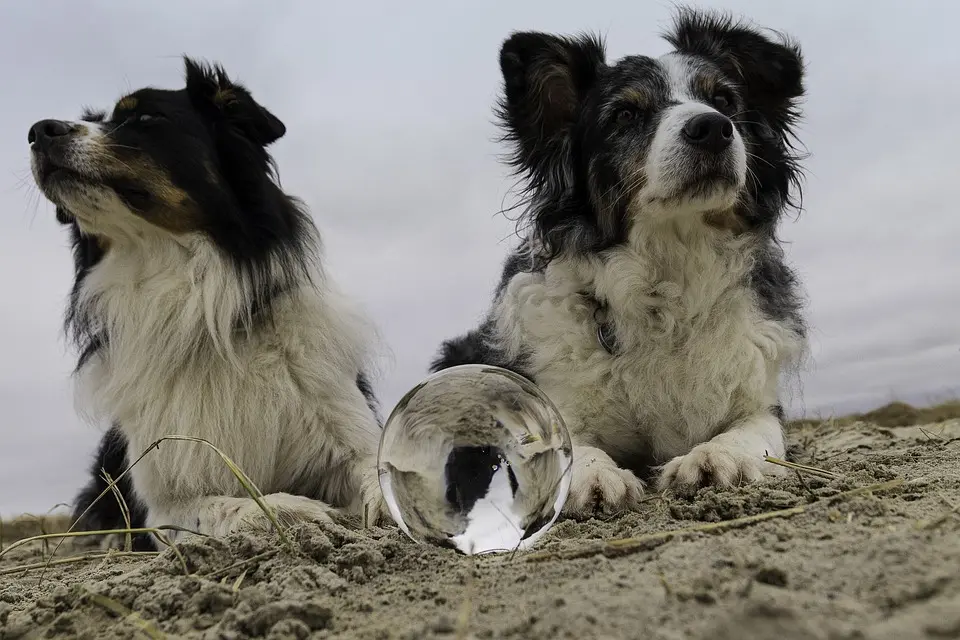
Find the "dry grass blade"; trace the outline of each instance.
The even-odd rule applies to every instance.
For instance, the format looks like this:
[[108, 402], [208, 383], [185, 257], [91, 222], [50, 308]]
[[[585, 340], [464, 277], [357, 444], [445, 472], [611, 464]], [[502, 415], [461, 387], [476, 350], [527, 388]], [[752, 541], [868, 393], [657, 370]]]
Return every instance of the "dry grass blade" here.
[[[132, 526], [129, 508], [116, 483], [105, 469], [101, 468], [102, 477], [106, 480], [110, 489], [111, 489], [120, 509], [124, 522], [125, 527], [129, 530]], [[124, 551], [132, 551], [132, 536], [129, 532], [125, 534], [124, 547]]]
[[162, 442], [168, 440], [200, 443], [210, 448], [217, 454], [230, 470], [244, 489], [255, 502], [272, 524], [282, 542], [288, 550], [293, 548], [291, 542], [273, 510], [263, 500], [263, 494], [253, 482], [233, 460], [217, 447], [206, 439], [188, 436], [173, 435], [162, 438], [150, 447], [157, 446]]
[[242, 583], [245, 578], [247, 574], [246, 568], [238, 577], [234, 583], [231, 590], [235, 593], [239, 591]]
[[161, 543], [170, 548], [177, 558], [185, 575], [189, 575], [190, 574], [188, 566], [184, 557], [177, 546], [172, 543], [165, 535], [158, 531], [153, 534]]
[[0, 575], [6, 575], [19, 573], [37, 569], [44, 569], [50, 566], [72, 564], [103, 559], [111, 559], [121, 557], [156, 557], [160, 552], [138, 552], [110, 551], [112, 552], [86, 554], [51, 560], [45, 560], [41, 562], [26, 564], [0, 569]]
[[61, 539], [81, 537], [100, 536], [114, 534], [135, 533], [153, 533], [154, 535], [161, 534], [166, 530], [174, 530], [192, 533], [200, 535], [196, 532], [179, 527], [169, 526], [159, 526], [161, 527], [86, 531], [72, 531], [56, 533], [51, 533], [28, 537], [17, 541], [9, 546], [0, 553], [0, 558], [15, 549], [33, 542], [42, 541], [57, 538]]
[[[292, 548], [289, 539], [272, 510], [262, 501], [263, 494], [259, 489], [233, 460], [212, 443], [205, 439], [190, 436], [170, 435], [159, 439], [153, 443], [131, 464], [115, 479], [108, 479], [108, 485], [77, 518], [66, 533], [75, 533], [73, 529], [99, 501], [108, 493], [117, 491], [116, 485], [124, 477], [147, 455], [153, 450], [158, 448], [162, 442], [170, 440], [199, 443], [211, 448], [227, 466], [243, 487], [264, 513], [276, 530], [281, 540], [288, 549]], [[106, 532], [86, 532], [86, 535], [92, 535], [110, 533], [122, 533], [123, 529]], [[50, 557], [55, 556], [63, 541], [61, 538]], [[179, 551], [175, 551], [180, 559], [182, 564], [186, 569], [186, 564]], [[170, 526], [161, 528], [189, 531]], [[164, 544], [172, 546], [169, 541], [163, 539]], [[140, 532], [129, 528], [126, 530], [135, 533]]]
[[835, 479], [841, 477], [841, 475], [830, 471], [807, 465], [795, 463], [769, 456], [765, 456], [764, 460], [769, 463], [784, 467], [801, 473], [805, 473], [826, 479]]
[[523, 559], [528, 562], [537, 562], [556, 559], [568, 559], [583, 558], [603, 554], [621, 555], [646, 549], [679, 536], [695, 533], [712, 532], [734, 529], [773, 519], [789, 517], [811, 511], [821, 506], [863, 494], [888, 490], [900, 486], [905, 480], [898, 479], [854, 489], [805, 505], [728, 520], [679, 529], [626, 538], [606, 540], [588, 547], [562, 552], [541, 552], [528, 555]]
[[111, 613], [133, 624], [138, 627], [138, 631], [145, 636], [154, 640], [163, 640], [168, 637], [150, 622], [142, 618], [135, 612], [129, 609], [120, 603], [103, 595], [87, 590], [85, 596], [90, 601]]
[[[73, 533], [74, 528], [100, 500], [110, 492], [116, 490], [116, 484], [129, 473], [131, 469], [143, 459], [150, 451], [159, 446], [160, 440], [149, 446], [146, 450], [115, 479], [109, 481], [107, 486], [81, 513], [68, 528], [67, 533]], [[55, 547], [51, 558], [56, 555], [64, 539], [61, 539]]]
[[[45, 560], [48, 555], [50, 555], [48, 539], [44, 538], [42, 542], [42, 549], [43, 547], [42, 556]], [[45, 535], [49, 533], [45, 525], [45, 520], [41, 518], [37, 518], [38, 522], [38, 525], [40, 529], [41, 535]]]

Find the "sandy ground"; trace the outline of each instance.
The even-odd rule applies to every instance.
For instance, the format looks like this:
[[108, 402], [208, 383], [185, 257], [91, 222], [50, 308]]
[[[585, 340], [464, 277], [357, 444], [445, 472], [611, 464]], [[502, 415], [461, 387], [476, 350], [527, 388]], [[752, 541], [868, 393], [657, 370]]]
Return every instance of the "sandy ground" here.
[[[808, 425], [790, 436], [803, 450], [801, 461], [838, 473], [834, 480], [794, 475], [769, 484], [728, 491], [702, 490], [693, 500], [650, 498], [643, 512], [609, 521], [561, 522], [528, 554], [469, 557], [408, 542], [395, 528], [362, 532], [339, 526], [306, 525], [293, 531], [293, 551], [282, 551], [275, 536], [238, 535], [228, 540], [195, 539], [180, 546], [183, 562], [171, 550], [154, 557], [114, 557], [24, 572], [0, 573], [0, 638], [363, 638], [570, 638], [865, 639], [960, 638], [960, 419], [921, 427], [884, 428], [864, 423]], [[0, 558], [0, 572], [38, 560], [39, 544], [17, 549]]]

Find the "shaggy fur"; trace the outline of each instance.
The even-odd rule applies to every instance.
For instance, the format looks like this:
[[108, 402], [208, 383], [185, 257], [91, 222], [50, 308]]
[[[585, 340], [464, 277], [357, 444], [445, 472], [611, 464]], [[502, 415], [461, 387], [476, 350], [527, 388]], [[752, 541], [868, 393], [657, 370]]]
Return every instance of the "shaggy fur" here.
[[632, 56], [608, 64], [602, 41], [592, 36], [561, 37], [535, 32], [514, 33], [499, 53], [504, 85], [499, 114], [527, 195], [520, 246], [508, 259], [489, 315], [477, 330], [445, 343], [431, 370], [469, 363], [504, 366], [536, 382], [560, 409], [575, 441], [573, 479], [565, 512], [573, 516], [634, 508], [644, 488], [640, 476], [655, 475], [658, 488], [687, 492], [707, 484], [726, 486], [757, 480], [780, 469], [763, 461], [763, 455], [784, 456], [778, 392], [780, 374], [802, 354], [805, 333], [796, 278], [785, 262], [775, 231], [782, 214], [799, 196], [799, 161], [791, 142], [802, 86], [803, 66], [798, 46], [722, 15], [682, 10], [666, 38], [675, 50], [659, 58]]
[[[286, 133], [284, 125], [222, 71], [186, 59], [186, 88], [176, 91], [144, 88], [122, 98], [110, 114], [86, 113], [82, 122], [40, 121], [31, 128], [32, 169], [38, 186], [57, 207], [58, 220], [70, 226], [76, 262], [75, 282], [68, 307], [67, 325], [78, 346], [78, 401], [87, 417], [114, 425], [104, 436], [90, 482], [77, 499], [78, 516], [106, 486], [101, 471], [113, 478], [158, 439], [175, 434], [207, 439], [225, 451], [266, 495], [266, 499], [286, 520], [329, 519], [332, 506], [378, 518], [386, 513], [379, 494], [375, 458], [380, 424], [365, 373], [372, 364], [375, 330], [338, 289], [322, 266], [320, 236], [301, 204], [278, 187], [266, 147]], [[208, 534], [223, 535], [242, 525], [267, 526], [267, 519], [214, 452], [199, 443], [165, 441], [136, 465], [120, 486], [136, 525], [174, 525]], [[82, 526], [108, 528], [123, 525], [118, 506], [109, 495], [93, 507]]]

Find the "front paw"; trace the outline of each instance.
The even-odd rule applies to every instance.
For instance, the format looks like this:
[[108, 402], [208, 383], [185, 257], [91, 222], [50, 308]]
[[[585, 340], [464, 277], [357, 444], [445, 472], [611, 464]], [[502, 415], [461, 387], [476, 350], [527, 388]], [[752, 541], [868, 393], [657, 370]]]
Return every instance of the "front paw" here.
[[762, 480], [766, 463], [762, 458], [736, 448], [713, 442], [707, 442], [698, 445], [685, 455], [675, 457], [665, 465], [658, 481], [658, 490], [671, 490], [680, 495], [691, 495], [701, 487], [712, 486], [730, 488]]
[[[307, 522], [333, 522], [338, 515], [336, 509], [320, 501], [301, 496], [281, 493], [275, 493], [261, 498], [262, 502], [269, 507], [280, 526], [284, 528]], [[225, 514], [220, 520], [220, 528], [214, 535], [225, 535], [236, 530], [244, 530], [262, 532], [273, 530], [273, 524], [270, 518], [254, 500], [246, 500], [237, 508], [234, 517]]]
[[575, 451], [570, 490], [562, 512], [566, 517], [585, 518], [599, 514], [610, 516], [637, 509], [644, 492], [643, 482], [631, 472], [621, 468], [606, 454], [598, 449], [585, 448], [579, 452]]

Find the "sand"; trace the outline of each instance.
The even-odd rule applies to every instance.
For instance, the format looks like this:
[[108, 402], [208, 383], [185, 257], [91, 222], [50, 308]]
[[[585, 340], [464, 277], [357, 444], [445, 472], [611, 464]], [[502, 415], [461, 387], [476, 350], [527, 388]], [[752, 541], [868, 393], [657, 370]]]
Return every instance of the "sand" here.
[[[364, 531], [341, 525], [304, 525], [291, 532], [293, 551], [282, 549], [275, 535], [239, 534], [225, 540], [193, 538], [178, 547], [183, 563], [170, 549], [155, 557], [114, 557], [0, 576], [0, 639], [25, 638], [410, 638], [610, 638], [665, 639], [698, 638], [908, 640], [914, 638], [960, 638], [960, 419], [918, 427], [885, 428], [865, 423], [808, 425], [790, 434], [792, 443], [802, 446], [801, 461], [839, 474], [833, 479], [794, 475], [766, 484], [725, 491], [706, 488], [690, 499], [651, 497], [642, 512], [606, 521], [562, 521], [528, 554], [465, 557], [448, 550], [415, 545], [393, 528]], [[39, 560], [39, 544], [0, 557], [0, 571]]]

